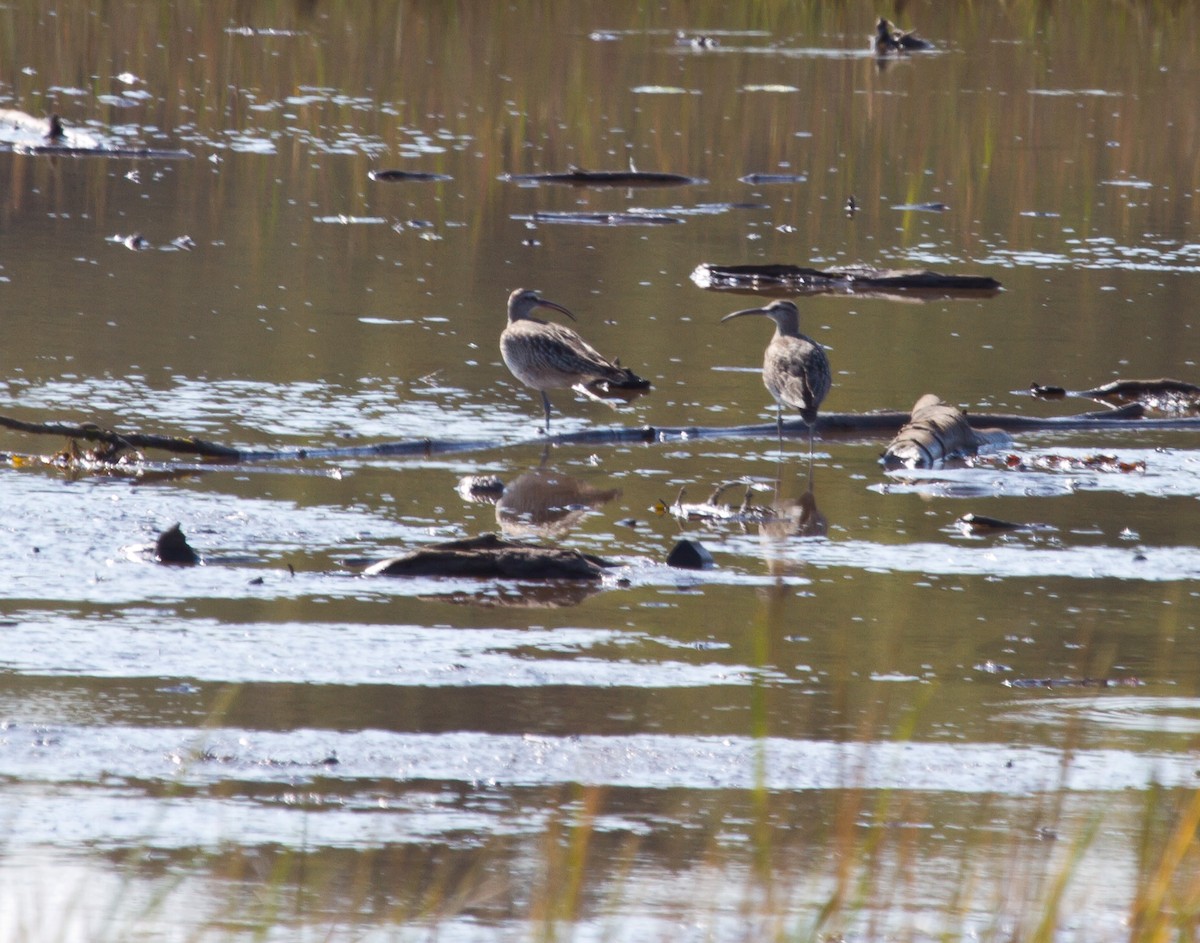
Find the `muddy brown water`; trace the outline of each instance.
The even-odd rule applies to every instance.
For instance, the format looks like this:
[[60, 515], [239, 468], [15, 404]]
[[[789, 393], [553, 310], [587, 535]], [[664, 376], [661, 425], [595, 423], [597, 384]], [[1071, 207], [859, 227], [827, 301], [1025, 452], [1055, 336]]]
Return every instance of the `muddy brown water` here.
[[[806, 488], [805, 438], [723, 439], [542, 449], [538, 399], [506, 374], [496, 346], [510, 289], [531, 286], [574, 311], [588, 340], [653, 382], [653, 393], [619, 410], [553, 393], [557, 431], [609, 425], [732, 426], [774, 417], [757, 372], [769, 325], [719, 322], [747, 296], [700, 290], [689, 277], [701, 262], [933, 268], [1000, 279], [1000, 295], [962, 299], [823, 296], [801, 300], [802, 328], [830, 351], [833, 410], [907, 409], [925, 391], [973, 411], [1068, 414], [1083, 404], [1032, 400], [1030, 382], [1084, 389], [1124, 377], [1196, 380], [1200, 122], [1194, 96], [1200, 40], [1188, 8], [1172, 5], [908, 4], [893, 18], [937, 43], [935, 52], [877, 60], [866, 47], [879, 10], [869, 4], [502, 4], [19, 4], [4, 13], [0, 106], [63, 121], [103, 147], [187, 149], [191, 159], [134, 160], [0, 153], [0, 414], [202, 437], [247, 448], [316, 447], [428, 438], [487, 440], [504, 447], [430, 458], [309, 460], [138, 477], [73, 476], [21, 462], [0, 467], [1, 935], [9, 939], [519, 939], [557, 931], [578, 939], [744, 939], [777, 927], [802, 936], [837, 890], [837, 861], [857, 861], [871, 889], [821, 930], [919, 939], [955, 926], [986, 936], [1029, 925], [1058, 869], [1074, 867], [1058, 937], [1118, 939], [1138, 880], [1147, 796], [1169, 805], [1195, 786], [1200, 722], [1199, 444], [1193, 432], [1019, 434], [1012, 450], [1023, 462], [884, 475], [878, 439], [818, 439], [813, 489], [826, 534], [809, 538], [735, 522], [679, 520], [654, 508], [740, 478], [756, 484], [755, 503], [799, 498]], [[438, 539], [535, 526], [457, 493], [460, 477], [531, 472], [610, 498], [540, 518], [550, 539], [624, 564], [600, 585], [553, 588], [459, 581], [360, 579], [342, 565]], [[668, 189], [516, 184], [504, 175], [630, 168], [703, 180]], [[176, 520], [208, 564], [191, 570], [150, 565], [140, 549]], [[660, 561], [682, 535], [700, 539], [717, 563], [702, 574], [670, 571]], [[1047, 526], [1006, 534], [967, 534], [954, 522], [966, 512]], [[1133, 679], [1129, 686], [1008, 687], [1006, 680]], [[674, 226], [580, 224], [629, 212], [678, 218]], [[50, 453], [62, 443], [3, 433], [4, 453]], [[448, 176], [450, 180], [371, 180], [382, 169]], [[1141, 471], [1087, 462], [1100, 452]]]

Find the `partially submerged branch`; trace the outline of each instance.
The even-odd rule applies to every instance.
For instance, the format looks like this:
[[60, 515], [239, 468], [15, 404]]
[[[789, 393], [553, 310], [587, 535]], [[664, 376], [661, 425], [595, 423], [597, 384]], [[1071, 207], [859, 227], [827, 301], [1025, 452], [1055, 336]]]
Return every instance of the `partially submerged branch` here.
[[[510, 442], [487, 439], [428, 439], [323, 448], [299, 448], [264, 450], [240, 449], [196, 438], [136, 433], [118, 433], [92, 424], [34, 423], [0, 415], [0, 428], [98, 443], [111, 450], [154, 449], [234, 464], [288, 461], [412, 457], [479, 452], [526, 446], [536, 441], [546, 446], [641, 444], [697, 439], [748, 438], [774, 439], [779, 432], [775, 422], [724, 427], [617, 427], [595, 428]], [[975, 428], [985, 426], [1009, 432], [1048, 431], [1101, 431], [1200, 430], [1200, 417], [1145, 418], [1145, 408], [1136, 403], [1122, 408], [1062, 417], [1037, 417], [1008, 414], [973, 414], [968, 419]], [[892, 411], [871, 413], [822, 413], [814, 429], [821, 438], [892, 436], [910, 421], [910, 413]], [[807, 437], [808, 429], [801, 420], [783, 424], [783, 434], [790, 437]]]
[[237, 449], [209, 442], [193, 437], [184, 438], [136, 433], [121, 434], [94, 424], [38, 423], [27, 422], [10, 417], [0, 416], [0, 427], [29, 434], [45, 434], [102, 444], [113, 450], [138, 449], [158, 449], [180, 454], [189, 454], [235, 462], [244, 461], [243, 452]]

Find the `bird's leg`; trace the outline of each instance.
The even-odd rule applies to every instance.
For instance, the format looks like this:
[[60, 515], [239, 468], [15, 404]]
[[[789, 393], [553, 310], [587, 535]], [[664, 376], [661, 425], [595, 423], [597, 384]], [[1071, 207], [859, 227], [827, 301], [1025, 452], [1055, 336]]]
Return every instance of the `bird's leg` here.
[[549, 435], [549, 427], [551, 411], [551, 405], [547, 394], [544, 390], [540, 391], [544, 409], [544, 431], [546, 435]]
[[782, 457], [783, 448], [782, 435], [782, 404], [777, 401], [777, 428], [778, 446], [781, 457]]
[[813, 462], [813, 445], [814, 427], [815, 423], [808, 424], [809, 440], [809, 447], [808, 486], [810, 492], [812, 488]]

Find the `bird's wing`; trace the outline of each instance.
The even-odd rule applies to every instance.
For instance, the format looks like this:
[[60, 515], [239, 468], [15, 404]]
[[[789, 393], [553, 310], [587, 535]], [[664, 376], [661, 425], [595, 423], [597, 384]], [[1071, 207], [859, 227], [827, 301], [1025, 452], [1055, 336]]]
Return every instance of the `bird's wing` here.
[[783, 339], [784, 343], [772, 348], [772, 355], [769, 369], [777, 389], [772, 391], [784, 402], [800, 408], [816, 408], [828, 393], [831, 386], [831, 378], [827, 360], [822, 349], [812, 342], [806, 339], [788, 337]]
[[569, 373], [575, 373], [601, 379], [616, 380], [623, 378], [627, 371], [615, 365], [601, 354], [576, 332], [561, 325], [549, 322], [543, 334], [545, 341], [542, 352], [557, 368]]

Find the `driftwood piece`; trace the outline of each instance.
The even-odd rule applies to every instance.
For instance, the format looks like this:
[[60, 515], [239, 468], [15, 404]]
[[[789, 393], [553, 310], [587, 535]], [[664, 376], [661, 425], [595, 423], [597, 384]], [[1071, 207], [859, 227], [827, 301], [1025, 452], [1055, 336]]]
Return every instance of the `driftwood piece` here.
[[6, 428], [25, 433], [55, 435], [74, 440], [83, 440], [105, 444], [113, 449], [134, 448], [138, 449], [151, 448], [236, 462], [242, 460], [243, 453], [239, 450], [192, 437], [184, 438], [134, 433], [120, 433], [102, 428], [92, 423], [77, 424], [57, 423], [31, 423], [0, 415], [0, 428]]
[[412, 171], [393, 169], [382, 169], [368, 171], [368, 178], [373, 181], [380, 182], [447, 182], [454, 179], [449, 175], [434, 172]]
[[582, 186], [625, 187], [648, 186], [675, 186], [704, 183], [702, 179], [676, 173], [629, 170], [605, 171], [591, 171], [573, 167], [565, 172], [554, 172], [519, 174], [503, 174], [499, 179], [508, 182], [527, 184], [549, 183]]
[[962, 410], [943, 402], [935, 394], [924, 394], [915, 404], [909, 421], [892, 440], [881, 457], [881, 463], [888, 468], [931, 468], [946, 460], [973, 454], [982, 447], [1007, 445], [1012, 441], [1007, 433], [999, 429], [973, 430]]
[[739, 182], [752, 185], [773, 185], [803, 183], [807, 182], [808, 178], [806, 174], [759, 173], [747, 174], [739, 178]]
[[662, 213], [635, 211], [612, 212], [568, 211], [537, 211], [531, 214], [514, 214], [513, 219], [537, 223], [558, 224], [571, 224], [601, 226], [656, 226], [681, 224], [686, 221], [679, 216]]
[[1191, 415], [1200, 414], [1200, 386], [1183, 381], [1167, 378], [1146, 380], [1118, 380], [1088, 390], [1072, 391], [1059, 386], [1047, 386], [1035, 383], [1030, 386], [1031, 395], [1043, 399], [1084, 398], [1117, 405], [1136, 403], [1151, 409], [1170, 414]]
[[[669, 505], [660, 500], [658, 505], [664, 514], [668, 512], [682, 520], [744, 523], [751, 522], [761, 522], [774, 519], [774, 510], [766, 505], [753, 505], [754, 484], [748, 480], [742, 479], [719, 484], [704, 502], [690, 503], [685, 501], [687, 487], [681, 487], [674, 502]], [[743, 500], [740, 505], [720, 503], [727, 490], [740, 485], [745, 487]]]
[[1056, 688], [1114, 688], [1137, 687], [1144, 685], [1142, 680], [1133, 676], [1124, 676], [1113, 678], [1070, 678], [1066, 677], [1054, 678], [1017, 678], [1005, 680], [1004, 685], [1008, 687], [1023, 688], [1051, 689]]
[[504, 540], [493, 533], [476, 537], [440, 543], [373, 564], [364, 571], [364, 575], [407, 576], [434, 576], [529, 580], [571, 579], [576, 580], [598, 580], [611, 563], [600, 558], [571, 549], [535, 546]]
[[972, 513], [965, 513], [956, 522], [960, 529], [966, 534], [977, 535], [1054, 530], [1053, 526], [1040, 523], [1020, 522], [1010, 521]]
[[859, 266], [825, 270], [789, 264], [734, 264], [702, 263], [691, 274], [692, 281], [704, 289], [760, 292], [785, 291], [792, 294], [902, 292], [914, 292], [979, 295], [996, 293], [1002, 289], [1000, 281], [984, 276], [948, 275], [927, 270], [893, 270]]

